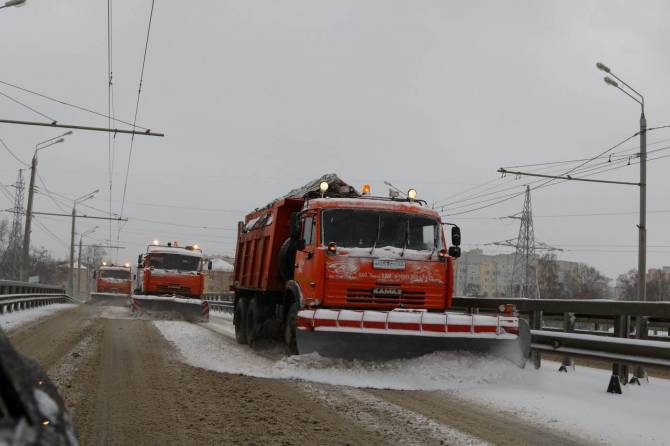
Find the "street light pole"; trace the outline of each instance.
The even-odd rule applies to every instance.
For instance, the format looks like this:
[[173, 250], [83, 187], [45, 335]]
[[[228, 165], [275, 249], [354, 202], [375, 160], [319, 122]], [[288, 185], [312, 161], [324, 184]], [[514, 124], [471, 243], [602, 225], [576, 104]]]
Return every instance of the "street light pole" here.
[[[77, 263], [78, 267], [77, 272], [77, 278], [76, 293], [77, 299], [81, 297], [80, 286], [81, 288], [81, 260], [82, 242], [84, 237], [94, 232], [99, 226], [96, 226], [81, 234], [80, 235], [78, 251], [78, 258]], [[89, 265], [87, 265], [87, 279], [88, 277], [88, 269]], [[87, 289], [88, 291], [88, 286]]]
[[70, 255], [69, 285], [68, 290], [71, 296], [74, 294], [74, 256], [75, 234], [76, 206], [77, 204], [87, 200], [93, 198], [95, 194], [99, 192], [99, 189], [97, 189], [90, 193], [84, 195], [74, 200], [73, 204], [72, 213], [71, 232]]
[[70, 131], [63, 134], [36, 144], [31, 164], [31, 173], [29, 185], [25, 228], [21, 258], [19, 259], [20, 263], [20, 280], [27, 281], [28, 277], [29, 263], [29, 254], [31, 227], [33, 212], [32, 213], [34, 193], [34, 186], [38, 161], [37, 156], [38, 151], [59, 143], [64, 141], [64, 137], [73, 133]]
[[640, 178], [639, 213], [638, 236], [638, 301], [646, 301], [646, 249], [647, 245], [646, 234], [646, 187], [647, 183], [646, 172], [647, 157], [646, 136], [647, 124], [645, 115], [644, 96], [612, 72], [610, 68], [600, 62], [595, 65], [598, 69], [612, 76], [639, 97], [639, 99], [631, 94], [620, 86], [616, 81], [606, 76], [603, 80], [608, 84], [618, 89], [635, 101], [641, 106], [640, 125]]
[[[631, 94], [620, 86], [614, 80], [607, 76], [603, 79], [606, 83], [618, 89], [635, 101], [641, 106], [640, 125], [640, 185], [639, 205], [638, 246], [638, 301], [646, 301], [646, 247], [647, 243], [646, 236], [646, 171], [647, 155], [646, 138], [647, 124], [645, 115], [644, 96], [612, 72], [610, 68], [600, 62], [595, 65], [598, 69], [610, 75], [634, 93], [637, 97]], [[636, 319], [636, 336], [639, 340], [647, 337], [647, 331], [645, 318], [638, 316]], [[637, 366], [634, 375], [630, 382], [640, 384], [640, 379], [647, 377], [646, 370], [641, 366]], [[618, 365], [614, 363], [613, 371], [616, 375]]]

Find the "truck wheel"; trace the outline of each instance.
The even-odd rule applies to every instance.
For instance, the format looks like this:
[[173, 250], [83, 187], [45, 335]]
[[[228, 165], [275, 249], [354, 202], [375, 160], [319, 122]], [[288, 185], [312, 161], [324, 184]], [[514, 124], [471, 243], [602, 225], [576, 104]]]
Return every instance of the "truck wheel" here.
[[262, 325], [260, 308], [256, 296], [250, 300], [247, 310], [246, 319], [246, 338], [249, 345], [253, 346], [254, 343], [259, 337], [261, 326]]
[[279, 275], [284, 280], [290, 280], [293, 278], [293, 274], [295, 267], [295, 260], [296, 250], [294, 242], [289, 238], [284, 241], [279, 250], [278, 255]]
[[234, 313], [234, 318], [235, 336], [237, 343], [242, 344], [248, 344], [246, 324], [248, 301], [244, 298], [240, 298], [237, 302]]
[[287, 315], [285, 326], [285, 342], [288, 355], [295, 355], [299, 354], [297, 347], [296, 336], [296, 321], [298, 309], [297, 303], [294, 303], [290, 308]]

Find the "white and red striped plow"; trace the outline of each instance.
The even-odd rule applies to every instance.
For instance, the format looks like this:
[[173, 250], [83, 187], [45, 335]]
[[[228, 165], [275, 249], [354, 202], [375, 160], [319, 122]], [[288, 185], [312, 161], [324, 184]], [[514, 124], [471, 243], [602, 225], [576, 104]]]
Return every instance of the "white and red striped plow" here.
[[297, 341], [299, 354], [316, 352], [323, 356], [351, 359], [381, 360], [416, 357], [437, 351], [454, 350], [483, 353], [507, 358], [521, 366], [525, 364], [530, 349], [530, 333], [526, 322], [516, 317], [501, 315], [474, 315], [454, 313], [434, 313], [423, 310], [410, 310], [376, 311], [315, 309], [299, 311], [297, 321]]

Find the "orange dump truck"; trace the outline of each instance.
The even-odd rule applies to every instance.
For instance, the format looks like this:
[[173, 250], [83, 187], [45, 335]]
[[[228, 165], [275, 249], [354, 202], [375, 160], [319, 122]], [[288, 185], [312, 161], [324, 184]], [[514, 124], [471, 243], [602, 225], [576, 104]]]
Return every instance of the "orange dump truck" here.
[[127, 295], [131, 295], [132, 285], [132, 277], [131, 270], [129, 265], [120, 266], [110, 265], [101, 265], [94, 273], [96, 288], [96, 293], [114, 293]]
[[418, 356], [440, 350], [465, 350], [500, 354], [523, 366], [529, 350], [529, 334], [527, 325], [512, 314], [478, 315], [449, 312], [453, 289], [453, 262], [460, 254], [460, 230], [452, 225], [451, 246], [445, 241], [440, 214], [416, 198], [416, 191], [410, 190], [406, 199], [395, 194], [388, 198], [370, 196], [368, 187], [363, 195], [331, 173], [292, 192], [263, 208], [252, 211], [239, 225], [234, 280], [234, 324], [238, 343], [252, 343], [261, 336], [282, 336], [290, 352], [302, 354], [316, 352], [324, 356], [375, 360]]
[[204, 289], [204, 275], [202, 269], [202, 252], [198, 245], [179, 246], [175, 243], [168, 243], [162, 246], [156, 240], [153, 244], [148, 246], [145, 254], [139, 254], [135, 293], [150, 295], [175, 295], [190, 298], [200, 298]]

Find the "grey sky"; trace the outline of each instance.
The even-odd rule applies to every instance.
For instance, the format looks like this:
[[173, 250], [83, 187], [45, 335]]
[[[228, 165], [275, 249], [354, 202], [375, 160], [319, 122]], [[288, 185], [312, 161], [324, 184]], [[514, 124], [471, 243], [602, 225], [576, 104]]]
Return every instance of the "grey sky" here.
[[[385, 179], [403, 188], [414, 186], [427, 201], [438, 201], [485, 181], [496, 180], [499, 166], [589, 157], [637, 131], [639, 106], [604, 82], [594, 63], [603, 61], [646, 95], [649, 126], [670, 124], [670, 65], [667, 28], [670, 6], [667, 2], [563, 2], [329, 1], [205, 1], [192, 8], [188, 2], [156, 1], [138, 124], [167, 133], [165, 138], [137, 137], [131, 166], [126, 212], [130, 220], [121, 236], [120, 261], [133, 259], [151, 239], [200, 242], [207, 253], [234, 253], [235, 224], [248, 211], [323, 173], [334, 172], [357, 186], [369, 181], [377, 194], [386, 195]], [[29, 1], [25, 7], [0, 10], [1, 79], [104, 112], [107, 108], [107, 78], [106, 1]], [[542, 218], [547, 215], [637, 211], [638, 189], [633, 187], [581, 183], [556, 185], [533, 193], [537, 239], [573, 250], [559, 254], [562, 259], [590, 262], [611, 276], [637, 266], [637, 215]], [[41, 152], [38, 170], [51, 190], [73, 198], [100, 187], [102, 193], [88, 204], [107, 209], [107, 135], [78, 131], [64, 143]], [[116, 115], [132, 121], [150, 1], [113, 1], [113, 62]], [[523, 197], [453, 219], [462, 225], [465, 248], [516, 236], [517, 222], [465, 218], [498, 217], [520, 211]], [[670, 264], [670, 213], [648, 215], [649, 267]], [[0, 124], [0, 136], [22, 159], [29, 161], [35, 143], [61, 133], [56, 130]], [[0, 86], [6, 92], [60, 121], [105, 126], [107, 120], [70, 109]], [[649, 163], [648, 210], [669, 210], [668, 158]], [[130, 139], [117, 136], [112, 205], [118, 213]], [[36, 225], [32, 240], [64, 258], [68, 249]], [[0, 183], [13, 183], [19, 165], [0, 147]], [[0, 117], [22, 119], [40, 118], [0, 96]], [[38, 220], [64, 241], [69, 242], [69, 220], [41, 216]], [[637, 181], [637, 165], [605, 174], [601, 177]], [[47, 196], [38, 195], [35, 210], [59, 211]], [[150, 223], [137, 218], [213, 228], [205, 230]], [[670, 129], [648, 133], [650, 143], [670, 137]], [[92, 235], [99, 241], [107, 237], [106, 223]], [[522, 186], [528, 179], [503, 183], [496, 187]], [[96, 224], [80, 220], [80, 231]], [[0, 195], [0, 208], [12, 205]]]

